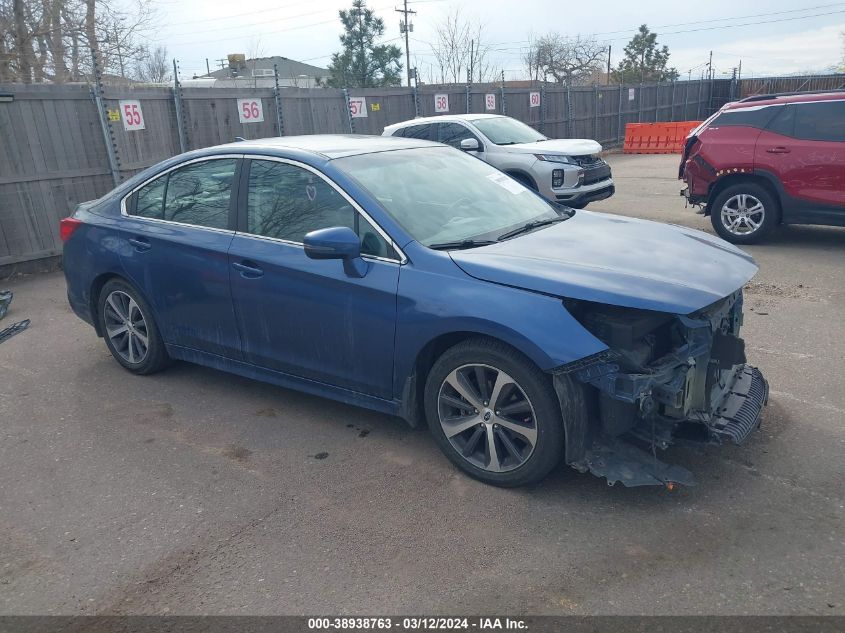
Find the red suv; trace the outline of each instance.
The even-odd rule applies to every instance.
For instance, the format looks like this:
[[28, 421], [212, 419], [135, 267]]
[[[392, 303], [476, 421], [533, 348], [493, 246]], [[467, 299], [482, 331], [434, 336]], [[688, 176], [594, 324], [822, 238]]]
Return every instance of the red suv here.
[[719, 235], [730, 242], [744, 244], [758, 241], [780, 223], [813, 224], [845, 226], [845, 91], [833, 92], [753, 96], [725, 106], [690, 133], [686, 140], [679, 176], [687, 185], [681, 193], [694, 205], [702, 205]]

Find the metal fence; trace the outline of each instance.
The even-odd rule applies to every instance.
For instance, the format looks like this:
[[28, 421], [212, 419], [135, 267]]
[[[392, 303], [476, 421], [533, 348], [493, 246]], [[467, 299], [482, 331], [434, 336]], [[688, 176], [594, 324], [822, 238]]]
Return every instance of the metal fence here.
[[[448, 106], [448, 113], [504, 113], [523, 121], [553, 138], [588, 137], [610, 147], [622, 143], [626, 123], [702, 119], [722, 103], [713, 103], [714, 82], [705, 80], [662, 84], [563, 88], [542, 84], [518, 89], [489, 85], [349, 90], [281, 88], [207, 88], [106, 86], [100, 90], [84, 85], [0, 85], [0, 267], [60, 254], [58, 224], [79, 202], [99, 197], [116, 184], [140, 170], [180, 152], [233, 141], [238, 137], [250, 139], [282, 135], [340, 133], [380, 134], [386, 125], [420, 116], [434, 115]], [[132, 102], [136, 102], [138, 117], [144, 123], [131, 128]]]

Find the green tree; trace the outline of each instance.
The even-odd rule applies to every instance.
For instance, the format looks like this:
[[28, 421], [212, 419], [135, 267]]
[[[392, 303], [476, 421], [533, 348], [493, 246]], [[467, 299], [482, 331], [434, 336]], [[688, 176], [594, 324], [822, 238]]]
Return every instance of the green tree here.
[[669, 56], [669, 51], [666, 45], [659, 48], [657, 42], [657, 34], [650, 32], [646, 24], [642, 24], [637, 33], [626, 46], [624, 50], [625, 56], [613, 73], [614, 79], [618, 82], [643, 82], [643, 83], [675, 80], [678, 76], [678, 72], [675, 68], [667, 67]]
[[384, 23], [382, 19], [375, 16], [372, 10], [367, 8], [365, 0], [353, 0], [352, 8], [348, 10], [340, 10], [339, 15], [345, 31], [340, 37], [343, 50], [333, 54], [328, 69], [331, 74], [325, 84], [331, 87], [376, 87], [401, 85], [401, 49], [394, 45], [376, 44], [376, 40], [384, 34]]

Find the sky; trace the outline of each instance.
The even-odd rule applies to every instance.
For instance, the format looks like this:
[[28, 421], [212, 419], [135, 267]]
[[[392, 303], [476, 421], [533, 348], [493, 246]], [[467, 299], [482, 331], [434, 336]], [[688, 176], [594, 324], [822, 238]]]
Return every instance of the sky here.
[[[658, 33], [658, 43], [670, 47], [670, 65], [676, 67], [683, 77], [701, 75], [712, 49], [716, 77], [728, 77], [741, 60], [743, 76], [763, 76], [828, 70], [842, 61], [842, 34], [845, 30], [845, 3], [826, 0], [748, 2], [741, 0], [712, 0], [705, 2], [606, 0], [601, 2], [548, 0], [409, 0], [409, 8], [416, 10], [410, 42], [412, 65], [417, 65], [424, 79], [427, 65], [434, 63], [431, 47], [437, 27], [448, 13], [459, 10], [464, 18], [482, 25], [484, 42], [490, 46], [489, 62], [512, 80], [524, 75], [522, 56], [529, 38], [555, 32], [565, 36], [588, 35], [611, 47], [614, 67], [622, 56], [624, 47], [642, 22]], [[205, 0], [151, 0], [158, 9], [158, 18], [149, 43], [166, 45], [169, 57], [177, 58], [182, 79], [206, 72], [206, 58], [213, 71], [229, 53], [245, 53], [248, 57], [278, 55], [325, 67], [332, 52], [338, 51], [341, 28], [337, 10], [351, 6], [351, 0], [250, 0], [240, 3], [210, 3]], [[386, 29], [383, 40], [405, 47], [399, 32], [400, 14], [394, 10], [402, 1], [368, 0], [368, 6], [384, 19]]]

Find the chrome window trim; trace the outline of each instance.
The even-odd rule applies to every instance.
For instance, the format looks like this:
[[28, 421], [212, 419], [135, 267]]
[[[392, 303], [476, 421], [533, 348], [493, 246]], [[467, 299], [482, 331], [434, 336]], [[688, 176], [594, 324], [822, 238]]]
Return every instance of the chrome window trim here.
[[234, 235], [235, 231], [231, 229], [222, 229], [183, 222], [154, 218], [150, 218], [129, 214], [127, 210], [126, 203], [129, 198], [140, 189], [145, 187], [155, 181], [174, 170], [196, 163], [222, 159], [241, 159], [245, 156], [242, 154], [223, 154], [200, 157], [174, 165], [150, 178], [135, 187], [121, 199], [120, 206], [120, 212], [121, 216], [147, 222], [193, 228], [208, 231], [225, 234]]
[[[310, 165], [291, 159], [274, 156], [253, 154], [243, 156], [250, 160], [265, 160], [287, 164], [304, 169], [312, 173], [323, 180], [339, 193], [352, 207], [372, 225], [381, 236], [393, 249], [399, 255], [399, 259], [370, 255], [361, 255], [365, 258], [402, 264], [407, 264], [408, 258], [395, 242], [384, 230], [349, 194], [322, 172]], [[247, 232], [238, 232], [239, 235], [252, 238], [278, 242], [292, 245], [305, 246], [302, 242], [258, 235]]]

